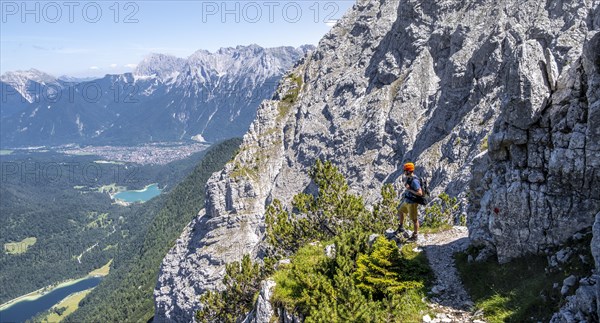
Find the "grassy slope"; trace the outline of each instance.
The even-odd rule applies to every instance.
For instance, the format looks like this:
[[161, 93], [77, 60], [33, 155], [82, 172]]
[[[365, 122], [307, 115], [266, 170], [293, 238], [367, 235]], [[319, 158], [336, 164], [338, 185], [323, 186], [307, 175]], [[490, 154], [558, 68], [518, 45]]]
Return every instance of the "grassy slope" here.
[[[50, 311], [50, 312], [45, 318], [41, 319], [41, 322], [52, 322], [52, 323], [61, 321], [70, 314], [77, 310], [79, 305], [80, 301], [88, 295], [93, 289], [92, 288], [70, 295], [54, 306]], [[64, 312], [60, 315], [53, 310], [61, 308], [65, 308]]]
[[[590, 274], [592, 267], [591, 262], [583, 263], [578, 256], [573, 256], [562, 270], [545, 271], [548, 264], [546, 256], [542, 255], [532, 255], [516, 259], [500, 266], [495, 258], [487, 261], [470, 263], [467, 260], [469, 252], [456, 254], [456, 264], [464, 284], [474, 301], [477, 308], [483, 309], [485, 317], [488, 322], [510, 322], [549, 321], [553, 313], [557, 311], [564, 300], [560, 294], [559, 290], [564, 279], [571, 274], [586, 276]], [[578, 247], [588, 259], [592, 259], [589, 248], [591, 233], [586, 238], [576, 243], [570, 241], [568, 245]], [[559, 289], [553, 288], [553, 283], [558, 283]]]

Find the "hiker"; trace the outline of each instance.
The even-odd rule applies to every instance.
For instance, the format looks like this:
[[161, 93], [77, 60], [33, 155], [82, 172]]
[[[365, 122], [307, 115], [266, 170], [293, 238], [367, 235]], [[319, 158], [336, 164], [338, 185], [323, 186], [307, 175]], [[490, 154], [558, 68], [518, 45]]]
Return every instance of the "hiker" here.
[[413, 174], [415, 165], [410, 162], [403, 165], [404, 174], [407, 178], [405, 184], [406, 191], [404, 192], [402, 200], [398, 208], [400, 223], [396, 234], [401, 234], [405, 233], [404, 224], [405, 214], [408, 214], [414, 225], [414, 231], [412, 235], [409, 239], [409, 241], [417, 241], [419, 227], [417, 206], [418, 207], [418, 199], [423, 196], [423, 193], [419, 179]]

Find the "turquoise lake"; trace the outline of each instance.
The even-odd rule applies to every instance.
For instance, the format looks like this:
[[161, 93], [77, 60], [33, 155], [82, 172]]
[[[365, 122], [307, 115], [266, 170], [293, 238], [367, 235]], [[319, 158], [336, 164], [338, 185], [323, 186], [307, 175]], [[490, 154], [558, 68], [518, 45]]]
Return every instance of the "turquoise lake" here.
[[158, 188], [158, 184], [148, 185], [144, 190], [133, 190], [125, 191], [115, 194], [113, 198], [126, 202], [130, 203], [141, 202], [145, 202], [160, 194], [162, 190]]

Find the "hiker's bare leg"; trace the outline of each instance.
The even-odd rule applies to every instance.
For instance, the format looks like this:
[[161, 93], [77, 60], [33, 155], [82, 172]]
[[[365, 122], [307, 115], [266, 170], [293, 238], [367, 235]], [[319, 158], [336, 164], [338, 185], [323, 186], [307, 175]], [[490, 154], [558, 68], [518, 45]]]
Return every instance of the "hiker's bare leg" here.
[[410, 206], [409, 213], [411, 219], [413, 223], [413, 237], [417, 237], [419, 229], [418, 214], [417, 205], [415, 204], [411, 204]]
[[399, 213], [399, 227], [404, 227], [404, 220], [405, 216], [404, 213], [400, 212]]
[[413, 235], [416, 236], [418, 235], [419, 227], [419, 222], [417, 218], [417, 221], [414, 222], [414, 231]]

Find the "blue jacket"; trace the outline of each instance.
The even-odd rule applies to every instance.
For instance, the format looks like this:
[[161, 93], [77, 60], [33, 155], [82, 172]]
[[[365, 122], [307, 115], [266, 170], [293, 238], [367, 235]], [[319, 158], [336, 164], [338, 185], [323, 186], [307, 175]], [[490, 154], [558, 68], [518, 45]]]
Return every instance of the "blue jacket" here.
[[[419, 179], [417, 176], [413, 175], [413, 176], [408, 178], [405, 184], [409, 184], [411, 190], [416, 191], [417, 191], [421, 188], [421, 184]], [[417, 203], [418, 198], [419, 197], [408, 191], [405, 191], [404, 196], [405, 199], [407, 203]]]

